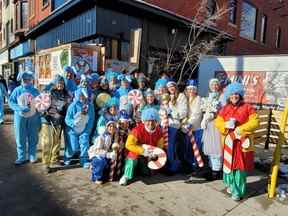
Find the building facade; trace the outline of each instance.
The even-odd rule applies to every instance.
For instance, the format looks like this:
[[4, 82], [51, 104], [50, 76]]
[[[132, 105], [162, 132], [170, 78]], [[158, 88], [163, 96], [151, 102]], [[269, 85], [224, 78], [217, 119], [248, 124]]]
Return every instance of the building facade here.
[[[233, 41], [227, 43], [225, 51], [225, 55], [252, 55], [275, 54], [283, 54], [288, 53], [288, 41], [284, 39], [288, 34], [288, 27], [287, 23], [288, 19], [288, 2], [283, 0], [212, 0], [206, 0], [212, 11], [223, 7], [230, 8], [220, 21], [214, 26], [232, 35]], [[202, 0], [179, 0], [175, 1], [165, 0], [145, 0], [145, 1], [190, 19], [194, 17], [199, 7], [199, 3]]]

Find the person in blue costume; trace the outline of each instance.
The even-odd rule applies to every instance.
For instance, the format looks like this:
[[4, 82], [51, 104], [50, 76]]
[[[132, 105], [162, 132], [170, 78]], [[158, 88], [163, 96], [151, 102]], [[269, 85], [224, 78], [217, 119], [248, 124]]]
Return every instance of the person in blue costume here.
[[139, 76], [137, 80], [138, 88], [142, 93], [144, 96], [146, 89], [147, 91], [147, 87], [146, 84], [147, 80], [145, 76], [143, 75], [141, 76]]
[[72, 67], [68, 66], [64, 66], [63, 68], [64, 76], [64, 80], [66, 88], [66, 89], [71, 97], [72, 96], [73, 96], [74, 91], [76, 91], [77, 87], [76, 83], [74, 79], [75, 74], [76, 76], [75, 72]]
[[17, 80], [15, 76], [15, 74], [13, 74], [9, 76], [8, 81], [8, 94], [11, 95], [11, 94], [16, 87], [19, 86], [19, 82], [17, 82]]
[[[14, 123], [16, 140], [17, 154], [17, 158], [14, 165], [20, 165], [24, 163], [28, 160], [32, 163], [34, 163], [38, 160], [36, 155], [38, 140], [38, 135], [40, 128], [40, 116], [36, 111], [34, 105], [33, 99], [39, 95], [39, 91], [34, 87], [32, 82], [34, 77], [33, 72], [29, 71], [19, 72], [17, 79], [22, 81], [22, 84], [14, 89], [9, 98], [8, 103], [10, 107], [14, 112]], [[28, 159], [26, 153], [28, 145]]]
[[105, 93], [110, 94], [109, 89], [109, 83], [107, 78], [103, 76], [101, 77], [100, 78], [100, 93]]
[[88, 158], [89, 138], [92, 131], [93, 123], [94, 123], [95, 115], [93, 105], [89, 102], [88, 97], [88, 93], [87, 89], [83, 88], [78, 88], [75, 93], [75, 99], [72, 104], [69, 105], [65, 119], [65, 122], [68, 127], [68, 134], [71, 145], [71, 152], [66, 152], [67, 150], [65, 146], [65, 156], [64, 161], [65, 165], [70, 165], [71, 159], [80, 147], [80, 165], [84, 168], [89, 168], [90, 164]]
[[131, 81], [128, 77], [124, 75], [120, 75], [119, 77], [118, 75], [118, 80], [122, 81], [121, 82], [121, 86], [117, 89], [115, 93], [115, 97], [120, 98], [122, 96], [128, 95], [128, 93], [131, 89], [132, 90], [130, 86]]
[[118, 113], [119, 107], [119, 99], [115, 97], [113, 97], [109, 99], [105, 106], [99, 113], [100, 116], [98, 120], [96, 130], [94, 131], [93, 140], [99, 135], [103, 134], [105, 130], [105, 122], [110, 121], [117, 121], [119, 117]]
[[88, 76], [89, 78], [89, 88], [91, 92], [91, 102], [92, 100], [95, 105], [95, 101], [97, 97], [100, 92], [100, 78], [98, 74], [97, 73], [93, 73]]
[[155, 93], [154, 91], [157, 100], [160, 101], [162, 95], [169, 92], [168, 91], [167, 87], [168, 79], [160, 79], [156, 82], [155, 87]]
[[159, 104], [157, 102], [155, 97], [154, 92], [153, 90], [149, 88], [149, 89], [146, 90], [144, 94], [145, 98], [145, 100], [146, 104], [143, 107], [141, 111], [148, 108], [153, 108], [157, 110], [161, 109], [160, 108]]
[[111, 71], [113, 70], [109, 70], [105, 73], [105, 77], [106, 77], [108, 81], [110, 94], [113, 95], [115, 94], [117, 89], [119, 86], [119, 80], [117, 79], [120, 74], [117, 72]]
[[4, 122], [4, 102], [5, 98], [9, 97], [8, 96], [7, 88], [5, 84], [5, 81], [1, 75], [0, 77], [0, 124], [3, 124]]

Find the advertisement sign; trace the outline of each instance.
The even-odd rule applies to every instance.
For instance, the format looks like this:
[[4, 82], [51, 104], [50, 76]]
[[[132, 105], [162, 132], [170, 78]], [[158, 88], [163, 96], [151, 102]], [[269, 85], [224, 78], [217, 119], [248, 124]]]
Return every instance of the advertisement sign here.
[[93, 71], [97, 71], [98, 66], [97, 65], [97, 57], [98, 53], [96, 50], [79, 48], [72, 48], [72, 58], [71, 60], [73, 65], [79, 73], [84, 74], [90, 73]]
[[198, 91], [201, 96], [207, 96], [209, 90], [208, 85], [209, 79], [216, 77], [220, 80], [223, 90], [229, 83], [237, 81], [242, 83], [245, 88], [245, 101], [258, 106], [271, 107], [277, 107], [281, 108], [285, 106], [285, 101], [288, 97], [288, 55], [269, 55], [265, 56], [227, 56], [223, 57], [217, 56], [206, 56], [201, 59], [199, 69], [199, 91]]

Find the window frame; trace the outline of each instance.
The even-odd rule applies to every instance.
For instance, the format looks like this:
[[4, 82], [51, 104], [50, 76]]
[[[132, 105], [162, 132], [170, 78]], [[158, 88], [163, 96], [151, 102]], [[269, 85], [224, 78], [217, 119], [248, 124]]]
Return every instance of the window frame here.
[[29, 0], [29, 19], [33, 18], [35, 15], [35, 0]]
[[281, 45], [281, 35], [282, 31], [280, 26], [278, 26], [276, 30], [276, 37], [275, 44], [275, 48], [279, 49]]
[[[240, 30], [239, 33], [240, 37], [247, 39], [247, 40], [256, 41], [257, 37], [257, 29], [258, 15], [259, 11], [257, 7], [251, 3], [247, 1], [242, 1], [241, 14], [240, 26]], [[250, 6], [251, 8], [255, 9], [255, 15], [254, 30], [253, 39], [252, 37], [251, 39], [249, 35], [241, 34], [242, 30], [243, 14], [244, 4], [246, 4]]]
[[44, 5], [44, 1], [46, 0], [43, 0], [41, 1], [42, 5], [41, 3], [41, 9], [43, 10], [49, 6], [50, 2], [50, 0], [47, 0], [47, 1]]
[[[229, 8], [229, 15], [228, 19], [229, 23], [236, 25], [237, 19], [237, 13], [238, 9], [237, 11], [238, 7], [237, 8], [238, 1], [236, 0], [229, 0], [229, 4], [228, 2]], [[231, 18], [232, 16], [232, 20]]]
[[[262, 44], [266, 44], [267, 40], [267, 32], [268, 20], [268, 16], [266, 14], [262, 14], [261, 19], [261, 24], [260, 37], [260, 41]], [[265, 21], [264, 26], [263, 23], [263, 17]]]

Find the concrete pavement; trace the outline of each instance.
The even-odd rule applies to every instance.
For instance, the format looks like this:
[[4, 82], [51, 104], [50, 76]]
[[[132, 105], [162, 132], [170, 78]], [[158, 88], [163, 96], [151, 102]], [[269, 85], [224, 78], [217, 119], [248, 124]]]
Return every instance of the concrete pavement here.
[[40, 163], [34, 165], [30, 164], [15, 168], [13, 164], [15, 157], [15, 143], [11, 121], [11, 116], [8, 116], [8, 122], [0, 127], [0, 216], [26, 216], [58, 215], [81, 216], [85, 215], [110, 216], [118, 215], [129, 216], [140, 216], [144, 215], [169, 216], [175, 215], [184, 216], [195, 216], [202, 215], [225, 216], [240, 215], [247, 216], [258, 215], [271, 216], [276, 215], [283, 216], [288, 214], [288, 201], [282, 202], [276, 200], [267, 200], [265, 192], [267, 183], [267, 179], [264, 173], [256, 171], [254, 175], [248, 177], [248, 193], [246, 199], [240, 202], [234, 202], [224, 191], [224, 187], [221, 181], [216, 181], [207, 183], [203, 182], [192, 184], [185, 184], [184, 181], [187, 177], [184, 175], [166, 176], [158, 174], [152, 178], [144, 177], [139, 178], [134, 182], [126, 187], [119, 186], [117, 182], [107, 183], [99, 187], [89, 181], [89, 171], [81, 168], [77, 168], [58, 171], [48, 175], [43, 174]]

